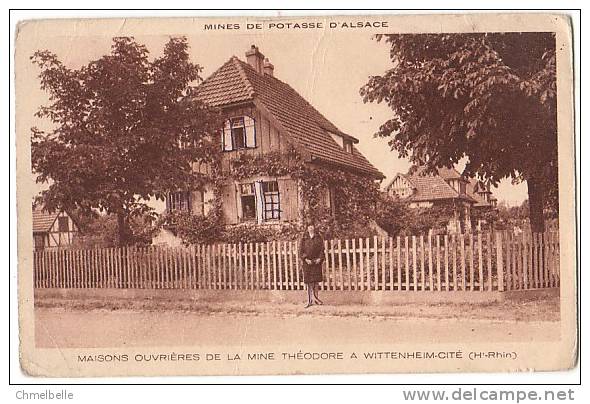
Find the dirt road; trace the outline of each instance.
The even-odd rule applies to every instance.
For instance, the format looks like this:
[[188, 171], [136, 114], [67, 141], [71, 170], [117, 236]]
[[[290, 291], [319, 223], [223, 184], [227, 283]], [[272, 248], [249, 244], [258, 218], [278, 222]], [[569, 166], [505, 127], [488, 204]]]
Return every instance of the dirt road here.
[[327, 341], [338, 344], [361, 343], [385, 344], [400, 342], [510, 342], [548, 341], [559, 339], [559, 321], [499, 321], [487, 319], [469, 319], [405, 318], [382, 316], [348, 316], [326, 315], [319, 311], [309, 311], [296, 314], [278, 314], [270, 312], [225, 312], [183, 311], [91, 310], [82, 310], [51, 307], [37, 307], [35, 311], [36, 341], [38, 347], [95, 348], [119, 347], [232, 345], [236, 343], [261, 345], [282, 340], [296, 340], [306, 343], [321, 343]]

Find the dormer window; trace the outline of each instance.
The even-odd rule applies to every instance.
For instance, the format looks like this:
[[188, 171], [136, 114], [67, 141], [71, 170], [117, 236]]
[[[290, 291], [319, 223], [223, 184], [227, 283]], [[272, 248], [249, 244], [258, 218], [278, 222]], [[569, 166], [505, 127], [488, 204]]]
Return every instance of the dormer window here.
[[459, 184], [459, 193], [463, 195], [464, 194], [466, 194], [466, 183], [462, 181], [460, 181]]
[[222, 150], [226, 151], [230, 151], [256, 147], [256, 137], [255, 120], [248, 116], [232, 117], [224, 122], [225, 123], [222, 135]]
[[349, 153], [353, 153], [352, 142], [352, 140], [340, 134], [337, 134], [330, 131], [327, 131], [335, 142], [346, 152]]
[[350, 153], [352, 154], [353, 152], [352, 141], [348, 140], [344, 140], [343, 143], [343, 147], [345, 152]]

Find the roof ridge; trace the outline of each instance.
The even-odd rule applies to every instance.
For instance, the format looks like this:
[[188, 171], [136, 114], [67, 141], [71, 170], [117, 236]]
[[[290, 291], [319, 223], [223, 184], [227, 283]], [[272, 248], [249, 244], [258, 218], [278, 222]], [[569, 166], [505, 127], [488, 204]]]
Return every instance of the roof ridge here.
[[444, 186], [452, 191], [456, 196], [456, 197], [460, 197], [462, 195], [454, 188], [438, 173], [435, 174], [428, 174], [424, 176], [418, 175], [411, 175], [405, 174], [410, 177], [414, 176], [420, 178], [425, 178], [430, 177], [439, 181], [441, 185], [444, 184]]
[[234, 103], [247, 101], [259, 102], [261, 107], [265, 108], [270, 115], [277, 119], [275, 124], [282, 128], [287, 136], [296, 144], [298, 144], [307, 152], [330, 162], [352, 168], [359, 171], [365, 171], [378, 178], [383, 176], [357, 148], [353, 146], [353, 153], [346, 153], [328, 133], [328, 131], [342, 132], [335, 125], [289, 84], [271, 75], [258, 73], [250, 64], [233, 55], [226, 63], [199, 86], [194, 95], [208, 103], [225, 108]]
[[[403, 178], [408, 182], [409, 182], [412, 187], [415, 188], [417, 188], [416, 187], [415, 183], [411, 180], [410, 175], [402, 173], [399, 173], [399, 175]], [[395, 177], [394, 178], [395, 180]]]
[[248, 78], [243, 66], [242, 63], [245, 63], [235, 56], [232, 56], [230, 59], [234, 64], [238, 70], [240, 77], [243, 81], [247, 88], [249, 93], [249, 96], [254, 97], [256, 94], [252, 84]]
[[198, 91], [198, 88], [209, 82], [212, 78], [216, 76], [216, 74], [220, 72], [223, 68], [231, 62], [232, 58], [236, 58], [233, 55], [229, 60], [224, 63], [213, 72], [205, 79], [199, 83], [193, 88]]

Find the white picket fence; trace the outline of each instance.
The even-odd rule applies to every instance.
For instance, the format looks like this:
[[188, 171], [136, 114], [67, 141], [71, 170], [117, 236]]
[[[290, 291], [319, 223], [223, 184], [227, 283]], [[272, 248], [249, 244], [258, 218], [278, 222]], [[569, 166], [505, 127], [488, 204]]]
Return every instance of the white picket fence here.
[[[559, 286], [559, 243], [557, 232], [532, 233], [515, 236], [507, 232], [489, 232], [458, 235], [380, 237], [325, 241], [324, 282], [320, 285], [324, 290], [395, 291], [499, 291], [555, 288]], [[34, 287], [39, 288], [219, 289], [270, 290], [300, 290], [304, 287], [300, 260], [296, 241], [275, 241], [259, 243], [216, 244], [171, 248], [157, 246], [90, 249], [65, 249], [38, 251], [34, 253]]]

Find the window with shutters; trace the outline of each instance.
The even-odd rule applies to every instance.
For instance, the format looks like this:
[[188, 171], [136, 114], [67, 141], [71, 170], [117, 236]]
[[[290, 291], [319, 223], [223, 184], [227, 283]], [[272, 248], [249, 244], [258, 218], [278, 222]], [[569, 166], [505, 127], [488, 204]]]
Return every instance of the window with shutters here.
[[176, 211], [179, 212], [191, 212], [191, 203], [190, 192], [186, 191], [180, 191], [178, 192], [173, 192], [169, 193], [166, 199], [166, 207], [167, 211], [172, 212]]
[[264, 205], [263, 218], [265, 221], [274, 220], [280, 220], [280, 195], [277, 181], [270, 181], [266, 182], [262, 182], [262, 188]]
[[223, 130], [222, 137], [222, 150], [226, 151], [230, 151], [257, 147], [256, 140], [256, 134], [255, 121], [252, 117], [246, 116], [239, 117], [236, 117], [226, 120]]
[[241, 221], [255, 221], [259, 223], [271, 221], [276, 221], [281, 219], [281, 204], [279, 188], [277, 181], [255, 181], [257, 182], [242, 183], [238, 185], [238, 189], [241, 207]]

